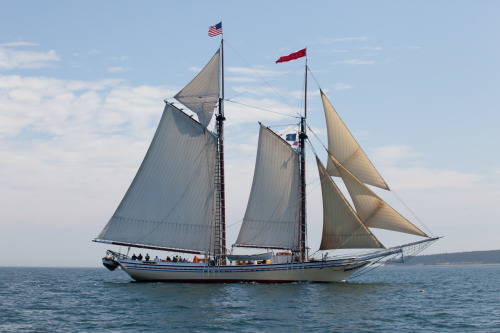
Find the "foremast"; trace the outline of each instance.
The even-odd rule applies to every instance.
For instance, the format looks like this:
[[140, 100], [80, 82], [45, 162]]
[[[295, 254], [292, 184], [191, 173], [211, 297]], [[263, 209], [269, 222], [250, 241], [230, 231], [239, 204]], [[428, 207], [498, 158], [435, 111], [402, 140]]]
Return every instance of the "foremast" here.
[[217, 264], [226, 265], [226, 236], [225, 213], [225, 188], [224, 165], [224, 102], [224, 60], [223, 37], [221, 40], [221, 93], [219, 99], [219, 103], [218, 112], [216, 116], [217, 150], [216, 181], [215, 179], [218, 196], [216, 203], [216, 217], [215, 226], [214, 249], [214, 256]]

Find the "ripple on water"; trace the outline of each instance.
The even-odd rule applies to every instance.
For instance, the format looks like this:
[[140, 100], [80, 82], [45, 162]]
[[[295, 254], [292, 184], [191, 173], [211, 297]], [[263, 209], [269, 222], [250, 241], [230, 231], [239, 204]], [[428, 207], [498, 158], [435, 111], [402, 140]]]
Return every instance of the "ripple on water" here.
[[389, 331], [500, 332], [500, 266], [452, 267], [402, 267], [382, 268], [347, 283], [323, 284], [302, 283], [292, 284], [200, 284], [134, 283], [122, 272], [110, 272], [104, 269], [18, 268], [0, 268], [0, 331], [12, 332], [27, 331], [150, 332], [167, 331], [212, 332], [261, 332], [334, 331], [385, 332]]

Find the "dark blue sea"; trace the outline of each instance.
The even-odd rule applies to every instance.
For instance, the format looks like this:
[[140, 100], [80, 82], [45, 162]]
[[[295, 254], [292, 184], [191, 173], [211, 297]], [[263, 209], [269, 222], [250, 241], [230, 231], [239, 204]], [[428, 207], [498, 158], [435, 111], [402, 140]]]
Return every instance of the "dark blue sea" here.
[[304, 332], [500, 332], [500, 266], [414, 267], [398, 266], [380, 268], [345, 283], [323, 284], [302, 283], [290, 284], [197, 284], [135, 283], [122, 271], [109, 272], [104, 268], [16, 268], [0, 267], [0, 332]]

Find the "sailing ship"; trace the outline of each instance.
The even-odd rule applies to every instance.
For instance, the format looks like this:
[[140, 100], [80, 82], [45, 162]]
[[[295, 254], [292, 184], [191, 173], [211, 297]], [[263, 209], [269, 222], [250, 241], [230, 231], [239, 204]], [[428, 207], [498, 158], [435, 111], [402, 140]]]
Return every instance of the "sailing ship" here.
[[[226, 246], [226, 234], [224, 152], [224, 41], [222, 38], [219, 49], [197, 76], [175, 96], [176, 100], [197, 115], [197, 120], [167, 100], [158, 127], [143, 161], [127, 192], [110, 220], [94, 241], [121, 246], [193, 254], [201, 258], [195, 262], [175, 262], [163, 260], [138, 260], [124, 253], [108, 250], [102, 264], [111, 270], [120, 267], [136, 281], [197, 282], [335, 282], [345, 280], [352, 275], [390, 260], [405, 261], [438, 239], [425, 233], [397, 212], [366, 185], [389, 190], [387, 185], [340, 118], [324, 93], [320, 91], [325, 113], [328, 142], [326, 167], [316, 155], [323, 200], [323, 231], [319, 251], [327, 250], [334, 254], [339, 249], [367, 249], [368, 252], [346, 255], [310, 256], [307, 238], [306, 193], [307, 91], [307, 57], [305, 69], [305, 101], [304, 114], [300, 116], [297, 145], [292, 145], [268, 127], [260, 123], [260, 128], [254, 176], [248, 203], [237, 239], [230, 252]], [[379, 228], [423, 237], [419, 241], [394, 247], [387, 248], [372, 234], [371, 228]], [[333, 179], [342, 179], [352, 200], [353, 207]], [[233, 253], [234, 248], [251, 248], [255, 251], [268, 251], [254, 255]], [[215, 131], [207, 129], [211, 119], [215, 117]]]

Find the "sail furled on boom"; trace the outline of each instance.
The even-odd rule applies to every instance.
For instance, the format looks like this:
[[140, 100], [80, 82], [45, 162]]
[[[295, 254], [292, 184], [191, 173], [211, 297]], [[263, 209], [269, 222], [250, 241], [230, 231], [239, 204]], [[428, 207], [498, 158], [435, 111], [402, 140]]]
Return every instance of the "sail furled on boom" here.
[[215, 215], [216, 188], [214, 183], [216, 159], [216, 137], [197, 122], [181, 111], [167, 103], [152, 142], [134, 179], [116, 211], [106, 226], [97, 238], [99, 240], [208, 252], [212, 246]]
[[201, 124], [206, 128], [210, 122], [217, 102], [219, 98], [220, 88], [220, 48], [208, 63], [198, 75], [178, 93], [173, 97], [176, 99], [192, 111], [196, 113]]
[[323, 201], [323, 230], [320, 250], [335, 249], [358, 248], [383, 248], [383, 246], [362, 222], [357, 215], [333, 180], [328, 174], [325, 168], [316, 156], [321, 185]]
[[347, 189], [353, 201], [357, 214], [365, 226], [373, 228], [377, 228], [389, 230], [411, 234], [426, 237], [430, 237], [419, 229], [385, 202], [341, 164], [329, 153], [329, 160], [342, 178]]
[[[323, 92], [320, 90], [322, 100], [325, 114], [328, 137], [328, 151], [347, 169], [355, 176], [364, 183], [388, 190], [389, 188], [361, 148], [345, 125]], [[330, 160], [327, 161], [327, 172], [332, 176], [340, 177], [336, 169]]]
[[243, 222], [235, 246], [249, 246], [292, 249], [298, 247], [300, 197], [299, 186], [299, 154], [285, 141], [272, 131], [261, 124], [254, 175], [251, 192]]

